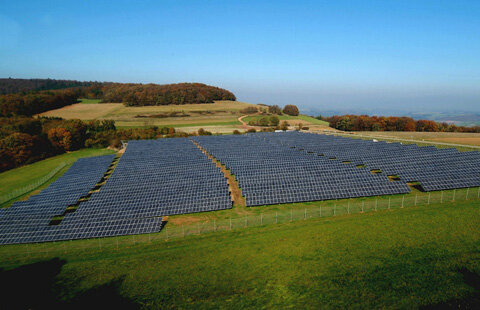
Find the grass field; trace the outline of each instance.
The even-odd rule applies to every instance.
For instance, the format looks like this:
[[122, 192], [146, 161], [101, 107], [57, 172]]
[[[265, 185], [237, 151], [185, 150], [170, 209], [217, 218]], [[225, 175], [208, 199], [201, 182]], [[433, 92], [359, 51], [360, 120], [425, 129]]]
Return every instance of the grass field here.
[[91, 99], [85, 98], [81, 98], [79, 99], [80, 103], [85, 104], [99, 104], [101, 101], [101, 99]]
[[[122, 104], [111, 103], [105, 104], [97, 104], [96, 102], [86, 103], [81, 103], [46, 112], [39, 115], [61, 117], [67, 119], [78, 118], [83, 120], [100, 119], [110, 119], [115, 120], [117, 127], [123, 128], [134, 127], [159, 126], [186, 127], [193, 127], [213, 125], [214, 126], [232, 126], [230, 132], [234, 130], [236, 126], [241, 124], [237, 119], [242, 115], [239, 111], [249, 106], [257, 106], [249, 103], [226, 101], [218, 101], [211, 104], [198, 104], [155, 106], [131, 107], [127, 107]], [[165, 117], [159, 118], [154, 116], [164, 113], [170, 113], [172, 112], [178, 112], [187, 114], [189, 116], [175, 117]]]
[[[1, 173], [0, 174], [0, 196], [3, 196], [15, 190], [20, 189], [31, 184], [47, 175], [64, 161], [67, 165], [62, 169], [48, 182], [38, 189], [45, 188], [65, 172], [78, 158], [85, 157], [97, 156], [114, 153], [114, 151], [103, 149], [84, 149], [82, 150], [68, 153], [53, 157], [28, 165], [17, 168]], [[38, 190], [24, 196], [23, 198], [27, 197], [27, 196], [37, 192]]]
[[359, 134], [372, 136], [389, 137], [404, 139], [421, 140], [429, 141], [433, 142], [450, 143], [459, 144], [480, 146], [480, 133], [460, 133], [438, 132], [356, 132]]
[[480, 220], [478, 203], [463, 203], [423, 206], [364, 214], [317, 219], [188, 237], [169, 241], [160, 240], [133, 244], [118, 248], [99, 248], [97, 240], [73, 241], [64, 248], [61, 243], [44, 245], [50, 251], [41, 256], [13, 256], [16, 250], [26, 250], [24, 245], [4, 247], [0, 261], [3, 297], [0, 301], [4, 305], [12, 301], [27, 308], [36, 305], [87, 306], [96, 301], [109, 306], [141, 306], [147, 308], [318, 308], [415, 308], [455, 299], [471, 301], [476, 291], [469, 285], [480, 274]]

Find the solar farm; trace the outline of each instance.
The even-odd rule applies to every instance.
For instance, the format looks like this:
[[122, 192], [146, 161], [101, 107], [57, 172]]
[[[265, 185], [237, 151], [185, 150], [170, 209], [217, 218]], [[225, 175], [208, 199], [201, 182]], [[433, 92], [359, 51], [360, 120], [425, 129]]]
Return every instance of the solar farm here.
[[46, 189], [24, 201], [17, 201], [10, 208], [0, 209], [0, 244], [28, 243], [105, 237], [159, 232], [166, 225], [165, 216], [231, 209], [233, 205], [228, 180], [220, 168], [207, 156], [210, 155], [232, 173], [238, 182], [247, 207], [350, 198], [402, 194], [410, 193], [412, 183], [425, 192], [480, 186], [480, 152], [460, 152], [456, 149], [441, 149], [357, 139], [297, 132], [282, 132], [224, 136], [201, 136], [197, 137], [130, 141], [125, 152], [120, 158], [111, 155], [79, 159], [66, 173]]

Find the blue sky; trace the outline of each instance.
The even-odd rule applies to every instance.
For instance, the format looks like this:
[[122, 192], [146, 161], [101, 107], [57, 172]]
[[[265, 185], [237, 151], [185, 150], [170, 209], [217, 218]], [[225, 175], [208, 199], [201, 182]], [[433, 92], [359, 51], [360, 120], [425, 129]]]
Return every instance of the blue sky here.
[[240, 100], [256, 103], [277, 104], [297, 104], [305, 110], [362, 110], [383, 113], [393, 111], [480, 111], [480, 1], [239, 1], [3, 1], [0, 11], [0, 77], [47, 78], [128, 82], [170, 83], [195, 81], [224, 87], [234, 92]]

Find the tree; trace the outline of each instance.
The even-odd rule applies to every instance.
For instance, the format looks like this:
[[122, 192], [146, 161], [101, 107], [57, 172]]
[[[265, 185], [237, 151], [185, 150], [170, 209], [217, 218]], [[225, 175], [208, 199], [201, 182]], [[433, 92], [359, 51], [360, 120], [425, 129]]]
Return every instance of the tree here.
[[268, 109], [268, 113], [273, 114], [281, 115], [282, 113], [282, 112], [281, 108], [277, 105], [272, 105], [274, 106], [269, 106]]
[[289, 129], [290, 124], [286, 121], [283, 121], [280, 125], [280, 130], [281, 130], [285, 131]]
[[286, 105], [283, 110], [283, 113], [293, 116], [298, 116], [299, 114], [299, 110], [297, 106], [293, 105]]
[[302, 130], [303, 126], [304, 125], [300, 122], [301, 123], [298, 123], [297, 127], [297, 131], [298, 131]]
[[26, 163], [32, 156], [34, 143], [32, 138], [29, 134], [23, 133], [13, 133], [4, 139], [0, 140], [0, 149], [5, 150], [7, 155], [16, 166]]
[[270, 125], [275, 127], [279, 125], [280, 119], [275, 115], [271, 115], [269, 119]]
[[234, 130], [233, 133], [235, 135], [240, 135], [241, 134], [239, 130]]
[[258, 125], [260, 126], [264, 126], [264, 127], [269, 125], [269, 119], [267, 117], [263, 117], [258, 120]]
[[63, 151], [70, 151], [72, 148], [72, 136], [70, 132], [66, 129], [64, 128], [53, 128], [48, 131], [48, 138], [54, 147], [55, 147]]

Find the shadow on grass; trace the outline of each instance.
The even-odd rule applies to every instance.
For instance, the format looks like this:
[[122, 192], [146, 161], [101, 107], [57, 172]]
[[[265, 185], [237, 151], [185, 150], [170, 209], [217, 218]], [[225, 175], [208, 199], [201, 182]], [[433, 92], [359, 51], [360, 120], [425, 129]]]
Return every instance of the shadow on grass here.
[[117, 279], [110, 282], [77, 294], [73, 299], [67, 301], [59, 300], [55, 286], [57, 281], [57, 277], [60, 273], [63, 266], [66, 262], [57, 258], [50, 260], [31, 264], [19, 267], [15, 269], [6, 271], [0, 269], [0, 309], [80, 309], [90, 308], [95, 309], [101, 308], [108, 309], [134, 309], [139, 308], [133, 302], [120, 295], [118, 292], [123, 280], [122, 278]]
[[474, 272], [470, 271], [465, 268], [463, 268], [457, 271], [463, 276], [464, 283], [473, 288], [475, 291], [473, 294], [462, 299], [454, 299], [439, 303], [422, 307], [422, 309], [480, 309], [480, 275]]

